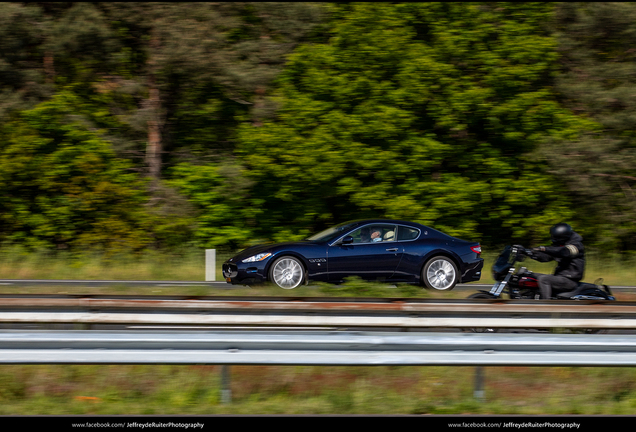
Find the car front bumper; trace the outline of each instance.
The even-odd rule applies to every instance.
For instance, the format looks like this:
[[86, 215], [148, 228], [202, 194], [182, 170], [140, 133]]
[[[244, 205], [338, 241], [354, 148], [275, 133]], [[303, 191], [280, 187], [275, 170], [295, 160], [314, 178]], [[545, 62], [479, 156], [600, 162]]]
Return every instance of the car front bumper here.
[[234, 284], [244, 284], [247, 282], [262, 282], [266, 280], [265, 263], [243, 263], [225, 262], [222, 266], [222, 273], [227, 283]]

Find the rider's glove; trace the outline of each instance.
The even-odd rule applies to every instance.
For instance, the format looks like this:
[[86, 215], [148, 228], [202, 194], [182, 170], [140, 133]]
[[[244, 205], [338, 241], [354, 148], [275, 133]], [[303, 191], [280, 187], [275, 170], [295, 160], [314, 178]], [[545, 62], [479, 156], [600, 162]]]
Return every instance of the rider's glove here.
[[516, 248], [518, 254], [524, 254], [526, 249], [521, 245], [513, 245], [513, 248]]
[[525, 252], [525, 255], [532, 259], [536, 260], [536, 255], [534, 254], [534, 250], [529, 249], [525, 249], [524, 254]]

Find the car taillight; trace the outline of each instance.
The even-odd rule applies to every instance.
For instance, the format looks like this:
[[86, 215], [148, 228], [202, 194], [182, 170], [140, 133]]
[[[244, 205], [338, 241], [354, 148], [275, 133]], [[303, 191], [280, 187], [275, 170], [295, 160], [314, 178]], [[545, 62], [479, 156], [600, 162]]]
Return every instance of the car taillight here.
[[479, 245], [474, 246], [470, 247], [471, 250], [476, 253], [479, 254], [481, 253], [481, 246]]

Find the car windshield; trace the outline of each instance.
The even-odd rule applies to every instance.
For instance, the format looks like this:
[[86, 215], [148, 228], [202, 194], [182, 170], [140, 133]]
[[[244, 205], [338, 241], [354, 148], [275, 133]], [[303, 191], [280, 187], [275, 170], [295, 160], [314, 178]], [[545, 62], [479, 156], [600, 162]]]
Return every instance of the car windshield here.
[[315, 241], [328, 241], [336, 238], [344, 234], [358, 224], [357, 222], [350, 222], [348, 223], [344, 223], [327, 229], [307, 238], [306, 240]]

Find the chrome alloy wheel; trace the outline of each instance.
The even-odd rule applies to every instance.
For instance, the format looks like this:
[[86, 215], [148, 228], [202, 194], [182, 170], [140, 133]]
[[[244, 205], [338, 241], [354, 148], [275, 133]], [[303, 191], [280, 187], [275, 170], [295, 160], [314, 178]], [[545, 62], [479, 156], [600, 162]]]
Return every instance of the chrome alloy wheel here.
[[457, 277], [457, 271], [452, 262], [445, 258], [438, 257], [430, 261], [425, 267], [425, 281], [427, 286], [436, 290], [450, 290], [455, 286]]
[[272, 281], [278, 286], [284, 289], [293, 289], [299, 286], [304, 281], [304, 270], [302, 264], [297, 259], [290, 257], [282, 257], [273, 264], [270, 273]]

